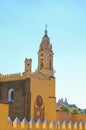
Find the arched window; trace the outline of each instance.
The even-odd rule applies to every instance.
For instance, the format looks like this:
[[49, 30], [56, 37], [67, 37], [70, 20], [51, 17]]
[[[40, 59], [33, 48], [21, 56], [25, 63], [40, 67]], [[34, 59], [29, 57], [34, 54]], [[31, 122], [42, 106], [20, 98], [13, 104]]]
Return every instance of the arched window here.
[[42, 56], [45, 54], [41, 53], [41, 57]]
[[53, 69], [52, 68], [51, 58], [49, 61], [49, 69]]
[[43, 59], [41, 59], [41, 70], [44, 66]]
[[50, 54], [50, 57], [52, 57], [52, 54]]
[[8, 94], [8, 102], [13, 102], [14, 100], [14, 89], [10, 88], [12, 89], [9, 89]]

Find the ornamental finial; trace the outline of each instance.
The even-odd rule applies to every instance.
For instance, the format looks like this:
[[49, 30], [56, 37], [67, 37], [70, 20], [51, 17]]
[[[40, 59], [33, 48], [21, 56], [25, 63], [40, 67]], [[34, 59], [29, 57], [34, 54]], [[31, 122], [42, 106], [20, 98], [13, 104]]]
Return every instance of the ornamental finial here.
[[47, 23], [45, 26], [45, 36], [47, 36]]

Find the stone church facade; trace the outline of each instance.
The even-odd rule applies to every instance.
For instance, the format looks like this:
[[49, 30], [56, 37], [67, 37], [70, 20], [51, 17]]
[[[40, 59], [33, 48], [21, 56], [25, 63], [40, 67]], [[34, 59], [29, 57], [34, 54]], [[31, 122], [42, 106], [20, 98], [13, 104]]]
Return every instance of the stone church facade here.
[[32, 72], [31, 70], [32, 64], [32, 59], [25, 58], [25, 71], [21, 74], [14, 74], [6, 75], [0, 74], [0, 103], [8, 103], [9, 105], [9, 112], [8, 116], [13, 120], [17, 117], [21, 120], [25, 117], [27, 120], [34, 119], [35, 121], [39, 118], [43, 121], [46, 119], [50, 121], [53, 117], [53, 120], [56, 120], [56, 107], [55, 88], [55, 80], [53, 68], [53, 52], [51, 43], [47, 33], [47, 29], [45, 29], [44, 35], [41, 41], [38, 52], [38, 68], [36, 72]]

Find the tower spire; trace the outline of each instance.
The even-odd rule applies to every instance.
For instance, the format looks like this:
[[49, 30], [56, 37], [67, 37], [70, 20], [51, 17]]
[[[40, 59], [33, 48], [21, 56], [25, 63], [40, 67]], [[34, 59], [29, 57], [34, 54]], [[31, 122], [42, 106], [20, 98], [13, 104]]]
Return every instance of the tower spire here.
[[47, 23], [45, 26], [45, 33], [44, 31], [45, 35], [46, 37], [47, 35], [47, 31], [48, 33], [47, 28]]
[[38, 55], [38, 69], [39, 71], [48, 75], [54, 76], [52, 75], [54, 75], [53, 66], [53, 53], [52, 46], [50, 42], [49, 38], [47, 34], [47, 26], [46, 24], [45, 29], [44, 36], [43, 37], [39, 48]]

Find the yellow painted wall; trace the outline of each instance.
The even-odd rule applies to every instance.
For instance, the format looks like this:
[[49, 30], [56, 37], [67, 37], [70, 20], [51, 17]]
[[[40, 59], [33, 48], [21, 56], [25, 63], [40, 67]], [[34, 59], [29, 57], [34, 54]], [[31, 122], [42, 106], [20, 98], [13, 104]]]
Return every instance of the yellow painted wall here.
[[[8, 123], [8, 104], [0, 104], [0, 130], [29, 130], [27, 129], [34, 130], [86, 130], [86, 115], [80, 115], [82, 114], [76, 115], [71, 116], [64, 113], [63, 114], [62, 116], [61, 113], [58, 115], [58, 119], [56, 122], [51, 123], [51, 121], [48, 121], [47, 125], [46, 123], [45, 125], [42, 121], [42, 124], [37, 123], [33, 124], [24, 123], [20, 122], [21, 123], [17, 123], [11, 122], [13, 123]], [[72, 119], [73, 124], [69, 124], [71, 119]], [[59, 121], [58, 120], [60, 120], [61, 124], [57, 122]], [[76, 125], [76, 120], [78, 123], [78, 125]], [[63, 119], [62, 121], [62, 117], [63, 115]], [[65, 121], [66, 123], [63, 122]], [[69, 118], [69, 122], [68, 120]]]
[[76, 121], [80, 122], [81, 121], [86, 122], [86, 114], [78, 114], [70, 115], [66, 113], [60, 112], [56, 112], [56, 115], [57, 119], [55, 120], [59, 120], [62, 121], [66, 120], [67, 122], [71, 120], [71, 121], [75, 122]]
[[0, 130], [5, 130], [8, 126], [8, 104], [0, 104]]
[[[32, 77], [31, 78], [31, 118], [35, 119], [34, 118], [34, 103], [36, 99], [36, 98], [38, 95], [42, 96], [44, 105], [45, 106], [44, 119], [50, 120], [49, 121], [53, 119], [56, 120], [56, 99], [51, 97], [55, 97], [55, 88], [54, 84], [55, 86], [54, 81], [55, 83], [54, 79], [55, 80], [54, 78], [48, 79], [48, 76], [47, 78], [43, 77], [44, 76], [40, 74], [42, 73], [34, 73]], [[52, 98], [49, 98], [50, 97]]]

